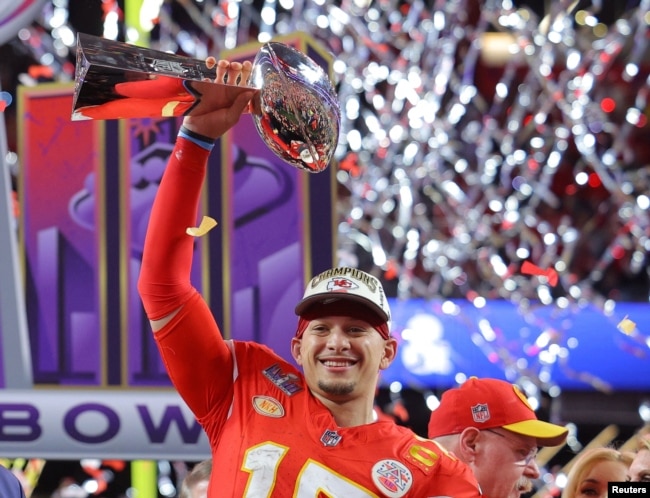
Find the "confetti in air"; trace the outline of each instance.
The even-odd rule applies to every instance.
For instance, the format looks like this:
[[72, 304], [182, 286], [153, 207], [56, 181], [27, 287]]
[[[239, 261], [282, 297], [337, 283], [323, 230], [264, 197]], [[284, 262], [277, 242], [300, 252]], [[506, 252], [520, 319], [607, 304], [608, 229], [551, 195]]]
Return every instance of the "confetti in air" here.
[[626, 316], [618, 323], [617, 328], [618, 330], [628, 335], [631, 335], [634, 331], [636, 327], [636, 323], [632, 321]]
[[556, 286], [558, 282], [558, 275], [556, 271], [551, 268], [547, 269], [543, 269], [533, 264], [528, 261], [524, 261], [521, 270], [523, 274], [542, 276], [546, 278], [551, 286]]
[[191, 236], [196, 237], [200, 237], [204, 235], [214, 228], [217, 224], [216, 220], [212, 218], [204, 215], [198, 227], [189, 227], [186, 229], [186, 233]]

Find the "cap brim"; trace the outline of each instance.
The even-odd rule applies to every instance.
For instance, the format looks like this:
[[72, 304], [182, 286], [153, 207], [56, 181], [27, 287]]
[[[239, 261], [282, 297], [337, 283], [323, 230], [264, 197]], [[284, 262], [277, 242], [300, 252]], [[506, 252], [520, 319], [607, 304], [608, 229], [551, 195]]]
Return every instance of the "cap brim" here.
[[331, 292], [329, 293], [320, 293], [306, 298], [302, 300], [296, 305], [295, 310], [296, 315], [303, 316], [311, 306], [318, 303], [325, 304], [329, 302], [334, 302], [340, 300], [352, 301], [363, 305], [369, 310], [378, 316], [383, 321], [387, 322], [389, 318], [385, 311], [369, 300], [363, 297], [352, 294], [347, 294], [343, 292]]
[[539, 420], [527, 420], [502, 426], [503, 428], [512, 432], [526, 436], [533, 437], [537, 439], [538, 446], [557, 446], [564, 443], [568, 434], [568, 429], [560, 426]]

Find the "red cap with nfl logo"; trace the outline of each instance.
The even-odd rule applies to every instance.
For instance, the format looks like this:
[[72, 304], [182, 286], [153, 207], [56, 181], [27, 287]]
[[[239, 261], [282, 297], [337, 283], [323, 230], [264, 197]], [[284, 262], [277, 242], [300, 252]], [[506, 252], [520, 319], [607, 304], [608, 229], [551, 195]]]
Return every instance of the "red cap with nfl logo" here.
[[568, 428], [538, 420], [526, 397], [516, 385], [497, 379], [471, 377], [458, 388], [450, 389], [443, 393], [439, 406], [431, 414], [428, 427], [428, 435], [431, 439], [441, 436], [461, 433], [465, 428], [472, 427], [481, 430], [500, 427], [514, 433], [536, 438], [538, 446], [558, 446], [566, 440]]

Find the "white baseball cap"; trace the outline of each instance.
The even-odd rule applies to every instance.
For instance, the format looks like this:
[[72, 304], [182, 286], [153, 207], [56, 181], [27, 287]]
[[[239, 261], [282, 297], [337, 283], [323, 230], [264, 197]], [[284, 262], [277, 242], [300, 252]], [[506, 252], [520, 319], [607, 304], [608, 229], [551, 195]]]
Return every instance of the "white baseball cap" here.
[[347, 267], [338, 267], [326, 271], [312, 278], [306, 288], [302, 300], [295, 306], [295, 313], [301, 317], [313, 304], [325, 304], [333, 303], [339, 300], [355, 301], [367, 307], [384, 321], [389, 322], [391, 318], [389, 306], [381, 282], [375, 277], [358, 269]]

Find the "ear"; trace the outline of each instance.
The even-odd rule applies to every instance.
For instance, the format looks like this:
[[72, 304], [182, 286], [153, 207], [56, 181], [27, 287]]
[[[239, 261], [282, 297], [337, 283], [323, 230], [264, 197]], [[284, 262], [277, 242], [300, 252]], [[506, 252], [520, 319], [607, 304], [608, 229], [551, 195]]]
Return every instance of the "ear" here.
[[392, 363], [396, 356], [397, 348], [397, 339], [391, 337], [385, 341], [384, 346], [384, 353], [380, 363], [380, 369], [383, 370], [387, 368]]
[[298, 365], [302, 365], [301, 349], [301, 345], [302, 341], [300, 338], [293, 337], [291, 341], [291, 353], [294, 359], [297, 363]]
[[468, 427], [462, 431], [462, 432], [459, 436], [458, 446], [459, 458], [464, 461], [469, 463], [475, 460], [479, 450], [478, 443], [481, 436], [480, 430], [473, 427]]

